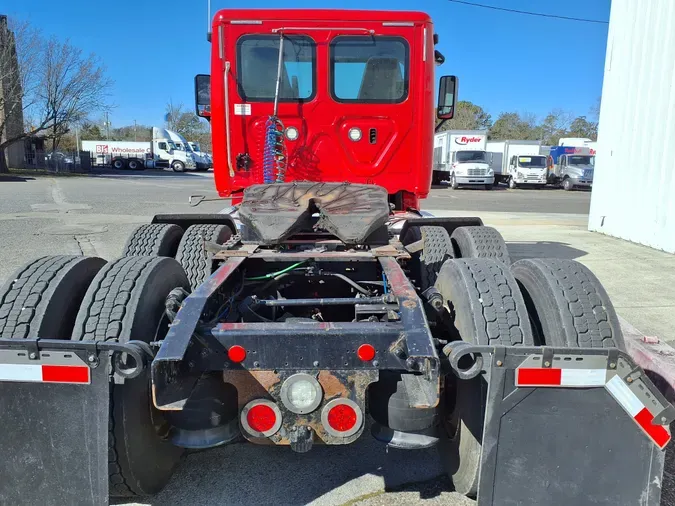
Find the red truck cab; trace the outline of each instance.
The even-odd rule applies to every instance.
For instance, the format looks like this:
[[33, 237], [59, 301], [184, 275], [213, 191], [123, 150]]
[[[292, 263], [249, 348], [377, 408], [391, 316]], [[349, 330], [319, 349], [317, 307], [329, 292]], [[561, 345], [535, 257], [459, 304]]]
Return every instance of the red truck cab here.
[[[341, 11], [339, 20], [331, 10], [275, 10], [227, 9], [218, 12], [213, 19], [212, 33], [211, 76], [197, 76], [198, 113], [210, 119], [212, 127], [215, 184], [220, 195], [237, 197], [243, 189], [254, 184], [276, 181], [322, 181], [376, 184], [385, 187], [397, 209], [418, 208], [418, 200], [427, 196], [430, 188], [434, 121], [434, 68], [441, 55], [434, 48], [436, 39], [430, 17], [422, 12], [362, 11]], [[279, 119], [277, 155], [281, 162], [272, 175], [265, 172], [265, 149], [270, 115]], [[279, 47], [283, 45], [282, 62], [279, 66]], [[275, 115], [275, 96], [279, 107]], [[210, 93], [202, 91], [210, 84]]]

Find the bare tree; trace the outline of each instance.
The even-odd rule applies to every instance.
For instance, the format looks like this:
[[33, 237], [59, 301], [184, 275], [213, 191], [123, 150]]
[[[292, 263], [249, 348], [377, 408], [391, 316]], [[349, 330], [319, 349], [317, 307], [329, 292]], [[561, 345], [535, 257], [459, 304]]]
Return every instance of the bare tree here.
[[174, 104], [171, 100], [166, 107], [166, 125], [168, 129], [176, 132], [185, 137], [187, 141], [194, 141], [199, 142], [203, 150], [207, 152], [211, 152], [211, 141], [210, 126], [206, 121], [202, 121], [193, 111], [185, 109], [182, 103]]
[[4, 150], [10, 144], [21, 138], [24, 131], [24, 110], [33, 105], [33, 99], [40, 82], [36, 72], [38, 68], [41, 50], [39, 33], [26, 22], [8, 22], [3, 16], [0, 20], [0, 172], [7, 172], [6, 160]]
[[166, 122], [167, 128], [180, 134], [187, 138], [191, 137], [195, 134], [204, 130], [204, 125], [198, 116], [193, 112], [185, 109], [182, 103], [175, 104], [171, 100], [166, 107]]
[[0, 171], [7, 171], [4, 151], [7, 146], [21, 139], [38, 134], [52, 141], [52, 149], [56, 149], [60, 138], [69, 131], [69, 125], [84, 120], [89, 113], [103, 107], [109, 89], [112, 83], [106, 76], [104, 67], [94, 55], [84, 56], [81, 50], [73, 46], [68, 40], [60, 41], [53, 37], [47, 40], [41, 38], [35, 30], [24, 24], [14, 30], [15, 48], [19, 65], [14, 67], [20, 87], [18, 92], [11, 96], [20, 97], [16, 106], [21, 108], [26, 128], [8, 135], [7, 124], [0, 126]]

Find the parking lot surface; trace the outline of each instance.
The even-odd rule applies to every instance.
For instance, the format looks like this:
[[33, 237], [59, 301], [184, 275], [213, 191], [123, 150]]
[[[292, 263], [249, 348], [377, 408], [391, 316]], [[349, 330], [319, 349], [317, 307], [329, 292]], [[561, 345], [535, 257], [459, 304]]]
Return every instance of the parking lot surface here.
[[[154, 214], [174, 212], [217, 212], [230, 205], [228, 200], [217, 199], [211, 173], [176, 173], [165, 171], [146, 171], [142, 173], [121, 172], [104, 174], [97, 177], [17, 177], [12, 180], [0, 182], [0, 282], [6, 278], [29, 258], [50, 254], [79, 254], [98, 255], [108, 259], [114, 258], [121, 253], [126, 239], [135, 226], [147, 222]], [[466, 189], [452, 190], [447, 187], [436, 187], [424, 203], [424, 208], [466, 212], [516, 212], [575, 214], [587, 214], [590, 200], [590, 192], [569, 193], [553, 190], [501, 190], [486, 191]], [[205, 201], [195, 208], [188, 204], [189, 196], [198, 194], [214, 200]]]
[[[438, 504], [462, 506], [474, 503], [452, 491], [452, 484], [444, 475], [435, 449], [411, 452], [389, 449], [366, 435], [355, 444], [345, 447], [317, 447], [307, 454], [296, 454], [285, 448], [237, 444], [189, 455], [165, 490], [152, 500], [139, 504], [186, 505], [258, 504], [265, 505], [417, 505]], [[218, 212], [230, 203], [216, 198], [211, 175], [147, 171], [140, 174], [117, 173], [95, 177], [21, 178], [0, 182], [0, 283], [6, 281], [14, 271], [31, 258], [55, 254], [87, 254], [112, 259], [121, 254], [126, 238], [137, 225], [147, 222], [154, 214], [173, 212]], [[494, 225], [504, 234], [514, 259], [537, 256], [554, 256], [576, 259], [590, 265], [606, 286], [619, 312], [641, 330], [660, 335], [662, 339], [674, 339], [671, 314], [675, 308], [675, 287], [668, 288], [663, 272], [675, 272], [674, 256], [585, 231], [591, 193], [550, 190], [453, 190], [438, 186], [422, 206], [437, 215], [480, 215], [488, 225]], [[210, 198], [194, 209], [188, 203], [188, 196], [199, 194]], [[659, 294], [659, 304], [653, 303], [653, 294]]]

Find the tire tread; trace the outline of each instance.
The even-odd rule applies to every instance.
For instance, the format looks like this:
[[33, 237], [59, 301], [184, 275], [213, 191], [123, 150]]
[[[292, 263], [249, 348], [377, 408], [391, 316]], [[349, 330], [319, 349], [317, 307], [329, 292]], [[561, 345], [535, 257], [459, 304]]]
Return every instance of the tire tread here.
[[181, 240], [175, 258], [183, 267], [187, 275], [193, 290], [203, 282], [211, 273], [211, 261], [204, 249], [203, 242], [207, 241], [221, 244], [228, 240], [231, 236], [231, 230], [227, 225], [205, 224], [191, 225], [186, 231]]
[[[127, 312], [127, 305], [137, 291], [142, 289], [141, 278], [159, 264], [168, 260], [162, 257], [144, 256], [126, 256], [105, 266], [99, 273], [90, 287], [82, 303], [72, 335], [73, 340], [112, 341], [126, 341], [130, 330], [128, 326], [132, 325], [134, 315]], [[125, 473], [118, 450], [118, 443], [115, 429], [116, 425], [115, 391], [117, 386], [112, 379], [111, 373], [110, 403], [109, 409], [108, 440], [109, 444], [108, 464], [110, 496], [127, 497], [140, 495], [130, 483]]]
[[56, 310], [52, 302], [63, 302], [50, 300], [53, 291], [67, 277], [66, 286], [61, 285], [64, 290], [80, 285], [81, 293], [76, 287], [71, 295], [73, 304], [79, 304], [79, 297], [83, 296], [87, 286], [81, 286], [91, 280], [86, 278], [87, 274], [93, 277], [104, 261], [100, 259], [71, 255], [43, 256], [22, 267], [0, 290], [0, 338], [32, 338], [37, 337], [68, 338], [60, 335], [38, 336], [45, 319], [60, 321], [66, 325], [48, 325], [53, 328], [47, 332], [61, 332], [54, 329], [68, 327], [68, 322], [63, 320], [70, 317], [68, 313], [55, 313]]
[[172, 256], [178, 243], [182, 234], [182, 230], [178, 225], [168, 224], [154, 223], [156, 224], [144, 224], [135, 229], [125, 244], [123, 251], [122, 256]]
[[[548, 285], [559, 313], [556, 317], [560, 320], [560, 325], [553, 325], [563, 333], [567, 346], [600, 348], [617, 346], [623, 349], [625, 345], [616, 313], [606, 292], [599, 281], [587, 267], [573, 260], [559, 259], [528, 259], [516, 262], [513, 267], [516, 278], [520, 277], [521, 269], [538, 272], [542, 275]], [[543, 297], [537, 294], [531, 297]]]
[[459, 258], [491, 258], [510, 265], [511, 261], [507, 246], [501, 234], [495, 228], [484, 226], [473, 226], [469, 227], [458, 227], [453, 233], [451, 238], [455, 247], [455, 256]]
[[434, 285], [436, 281], [438, 274], [444, 262], [454, 256], [452, 244], [450, 237], [446, 229], [440, 226], [422, 226], [420, 230], [423, 246], [422, 253], [420, 257], [420, 271], [422, 288], [423, 290]]

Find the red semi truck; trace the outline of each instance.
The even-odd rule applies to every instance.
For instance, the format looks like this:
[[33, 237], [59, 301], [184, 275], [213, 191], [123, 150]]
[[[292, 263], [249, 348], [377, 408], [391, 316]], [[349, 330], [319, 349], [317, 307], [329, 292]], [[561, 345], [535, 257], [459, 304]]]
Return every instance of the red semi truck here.
[[186, 449], [205, 449], [241, 440], [307, 453], [316, 445], [349, 445], [368, 432], [383, 444], [412, 451], [436, 445], [456, 491], [478, 499], [478, 505], [658, 504], [673, 408], [629, 355], [618, 318], [602, 285], [586, 267], [572, 260], [534, 259], [511, 262], [503, 237], [476, 217], [434, 218], [419, 211], [419, 203], [430, 191], [435, 106], [440, 119], [452, 118], [458, 79], [442, 76], [435, 104], [435, 62], [442, 62], [430, 17], [419, 12], [227, 9], [213, 17], [211, 75], [196, 77], [197, 110], [212, 121], [216, 187], [220, 195], [234, 198], [232, 214], [161, 214], [132, 233], [119, 260], [64, 256], [43, 257], [24, 266], [0, 291], [0, 475], [0, 504], [105, 504], [110, 496], [152, 495], [165, 485]]

